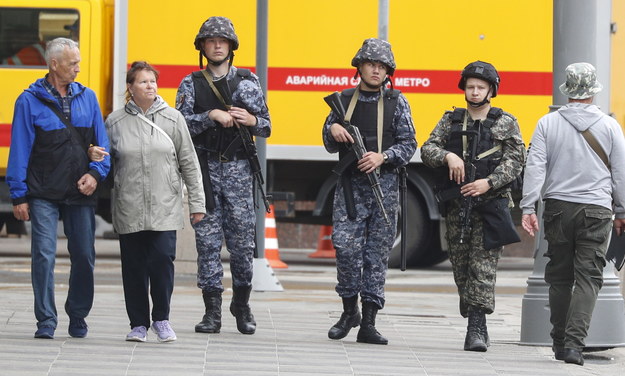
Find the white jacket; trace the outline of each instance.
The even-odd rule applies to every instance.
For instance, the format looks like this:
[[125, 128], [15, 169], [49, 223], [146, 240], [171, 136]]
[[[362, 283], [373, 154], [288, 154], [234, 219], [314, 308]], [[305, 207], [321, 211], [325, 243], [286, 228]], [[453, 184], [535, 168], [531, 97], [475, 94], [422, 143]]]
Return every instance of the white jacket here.
[[[520, 206], [524, 214], [531, 214], [535, 211], [534, 206], [542, 194], [543, 199], [555, 199], [576, 203], [593, 204], [613, 209], [617, 218], [625, 218], [625, 141], [621, 127], [615, 119], [606, 115], [596, 105], [579, 103], [569, 103], [558, 110], [542, 117], [538, 123], [531, 141], [524, 175], [523, 196]], [[611, 166], [610, 171], [580, 133], [587, 129], [595, 137], [607, 155]]]
[[183, 180], [187, 187], [189, 198], [190, 213], [206, 213], [200, 168], [196, 154], [184, 117], [175, 109], [167, 105], [161, 97], [157, 96], [156, 100], [144, 115], [167, 133], [173, 142], [175, 149], [166, 137], [137, 115], [144, 112], [131, 100], [125, 107], [110, 114], [105, 123], [110, 142], [110, 153], [114, 171], [113, 212], [113, 226], [118, 233], [125, 234], [148, 230], [157, 231], [177, 230], [183, 228], [185, 221], [182, 199], [182, 184]]

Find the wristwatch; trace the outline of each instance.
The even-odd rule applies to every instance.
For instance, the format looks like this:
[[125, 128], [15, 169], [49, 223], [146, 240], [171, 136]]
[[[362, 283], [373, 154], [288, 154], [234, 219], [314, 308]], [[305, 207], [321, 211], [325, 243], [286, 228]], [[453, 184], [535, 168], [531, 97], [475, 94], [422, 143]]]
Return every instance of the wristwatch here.
[[383, 152], [382, 151], [383, 158], [383, 162], [385, 165], [388, 161], [389, 157], [387, 153]]
[[486, 179], [488, 184], [490, 188], [493, 188], [493, 184], [491, 179], [489, 178]]

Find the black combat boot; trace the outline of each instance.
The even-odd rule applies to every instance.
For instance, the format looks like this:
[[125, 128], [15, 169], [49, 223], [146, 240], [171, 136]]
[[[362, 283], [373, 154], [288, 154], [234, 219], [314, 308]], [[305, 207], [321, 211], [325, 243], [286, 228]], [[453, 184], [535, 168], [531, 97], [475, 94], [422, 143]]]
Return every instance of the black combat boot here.
[[230, 307], [230, 311], [235, 318], [236, 318], [237, 328], [242, 334], [254, 334], [256, 329], [256, 323], [248, 303], [251, 290], [251, 286], [245, 287], [233, 287], [233, 298]]
[[490, 345], [490, 340], [487, 328], [486, 321], [486, 316], [485, 312], [480, 310], [479, 312], [480, 314], [480, 332], [482, 336], [483, 340], [487, 347], [491, 346]]
[[358, 306], [358, 295], [347, 298], [342, 298], [343, 306], [343, 311], [338, 322], [331, 327], [328, 333], [328, 337], [335, 340], [344, 338], [353, 327], [360, 325], [361, 319], [361, 315]]
[[203, 290], [202, 293], [205, 306], [205, 313], [202, 319], [202, 321], [195, 326], [195, 332], [206, 333], [219, 333], [221, 326], [221, 314], [222, 296], [220, 292], [207, 292]]
[[377, 312], [379, 308], [375, 303], [369, 302], [363, 302], [362, 313], [362, 319], [357, 337], [357, 342], [375, 344], [379, 344], [384, 345], [388, 344], [388, 340], [384, 337], [376, 330], [375, 325], [375, 320]]
[[467, 333], [465, 338], [464, 349], [466, 351], [474, 351], [483, 352], [487, 351], [487, 346], [482, 337], [480, 328], [481, 322], [481, 311], [477, 310], [469, 310], [468, 324], [467, 329]]

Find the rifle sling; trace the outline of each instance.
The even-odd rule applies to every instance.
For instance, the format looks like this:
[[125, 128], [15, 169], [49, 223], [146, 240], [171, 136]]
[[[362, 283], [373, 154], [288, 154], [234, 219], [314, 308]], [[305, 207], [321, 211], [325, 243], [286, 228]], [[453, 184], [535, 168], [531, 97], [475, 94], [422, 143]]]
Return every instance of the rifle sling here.
[[[226, 160], [231, 160], [235, 154], [237, 150], [243, 143], [242, 137], [238, 137], [233, 140], [226, 148], [221, 154]], [[212, 90], [215, 95], [225, 108], [229, 110], [233, 106], [226, 104], [225, 100], [222, 95], [214, 84], [211, 75], [205, 70], [201, 70], [202, 73]]]
[[[475, 160], [479, 160], [484, 158], [502, 149], [502, 145], [497, 145], [479, 154], [475, 157]], [[467, 151], [467, 136], [462, 136], [463, 148], [463, 156], [465, 156]], [[468, 111], [465, 111], [462, 130], [466, 132], [467, 125]]]
[[[384, 104], [383, 95], [384, 97], [383, 86], [380, 89], [380, 96], [378, 100], [377, 107], [377, 139], [378, 153], [382, 153], [382, 137], [383, 131], [384, 109]], [[349, 123], [351, 120], [351, 116], [352, 116], [359, 97], [359, 87], [356, 87], [349, 104], [345, 116], [345, 121]], [[379, 167], [376, 172], [379, 174]]]

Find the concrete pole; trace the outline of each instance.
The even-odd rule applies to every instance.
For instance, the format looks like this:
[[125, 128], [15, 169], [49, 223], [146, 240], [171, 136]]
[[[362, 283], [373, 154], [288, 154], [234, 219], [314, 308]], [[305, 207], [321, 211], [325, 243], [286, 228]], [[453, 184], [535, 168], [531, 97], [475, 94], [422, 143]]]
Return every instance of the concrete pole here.
[[[561, 0], [554, 0], [553, 46], [553, 101], [552, 112], [569, 100], [559, 91], [559, 87], [565, 80], [565, 67], [574, 62], [589, 62], [597, 68], [598, 81], [602, 83], [605, 89], [595, 97], [595, 104], [599, 105], [604, 112], [609, 113], [610, 93], [610, 37], [611, 1]], [[544, 256], [548, 246], [541, 221], [541, 229], [536, 235], [536, 250], [534, 268], [532, 274], [528, 279], [528, 287], [522, 303], [521, 344], [551, 346], [552, 340], [549, 334], [551, 330], [548, 294], [548, 286], [544, 280], [544, 272], [548, 259]], [[604, 283], [598, 297], [586, 340], [586, 347], [601, 348], [608, 348], [625, 345], [625, 306], [613, 265], [608, 263], [603, 272]], [[542, 218], [542, 204], [540, 202], [537, 215]]]
[[378, 38], [384, 40], [388, 41], [389, 35], [388, 27], [389, 23], [389, 0], [379, 0], [378, 15]]
[[[258, 208], [256, 210], [256, 243], [258, 252], [253, 261], [253, 275], [252, 286], [254, 291], [283, 291], [283, 288], [265, 257], [265, 208], [257, 190], [254, 195], [257, 197]], [[256, 73], [259, 78], [260, 84], [266, 98], [267, 95], [268, 55], [268, 0], [257, 0], [256, 55]], [[255, 141], [264, 181], [266, 182], [266, 138], [257, 137]], [[263, 189], [267, 192], [266, 185]]]

